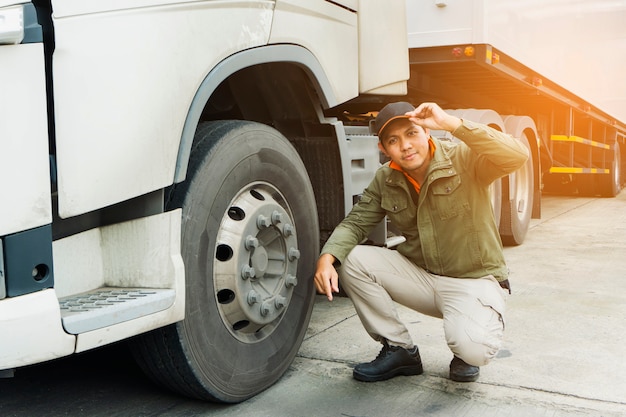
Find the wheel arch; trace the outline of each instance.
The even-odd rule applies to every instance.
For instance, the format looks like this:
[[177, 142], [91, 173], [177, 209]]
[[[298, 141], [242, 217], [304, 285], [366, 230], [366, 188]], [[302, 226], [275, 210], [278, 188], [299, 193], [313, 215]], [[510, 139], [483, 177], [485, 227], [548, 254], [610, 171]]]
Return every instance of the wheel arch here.
[[303, 161], [315, 191], [322, 243], [345, 215], [345, 199], [326, 196], [329, 183], [337, 190], [344, 189], [345, 167], [341, 159], [346, 152], [345, 138], [338, 130], [337, 119], [324, 115], [324, 110], [338, 105], [331, 82], [320, 63], [310, 51], [300, 46], [279, 44], [255, 48], [240, 52], [225, 59], [213, 68], [202, 81], [190, 106], [183, 130], [176, 163], [174, 183], [185, 181], [196, 129], [201, 122], [219, 120], [245, 120], [258, 122], [270, 126], [283, 134], [293, 145]]
[[246, 50], [227, 57], [217, 65], [209, 72], [200, 85], [192, 101], [183, 127], [175, 169], [174, 182], [178, 183], [185, 180], [195, 132], [208, 104], [220, 86], [234, 74], [241, 70], [259, 65], [274, 63], [288, 63], [303, 70], [318, 96], [321, 104], [324, 108], [334, 107], [337, 103], [331, 84], [319, 62], [310, 51], [302, 47], [294, 45], [270, 45]]

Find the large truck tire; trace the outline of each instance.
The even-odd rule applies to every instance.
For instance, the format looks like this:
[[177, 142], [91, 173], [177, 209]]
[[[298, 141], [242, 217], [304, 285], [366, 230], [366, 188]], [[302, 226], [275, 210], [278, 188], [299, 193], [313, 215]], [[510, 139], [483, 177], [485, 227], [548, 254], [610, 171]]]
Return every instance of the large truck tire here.
[[615, 142], [612, 154], [613, 158], [609, 174], [596, 174], [599, 179], [598, 183], [599, 193], [602, 197], [614, 197], [621, 191], [621, 156], [619, 143]]
[[500, 235], [504, 245], [513, 246], [522, 244], [524, 240], [529, 227], [532, 214], [534, 195], [534, 180], [532, 152], [527, 134], [528, 129], [534, 129], [534, 123], [530, 118], [523, 116], [506, 116], [504, 120], [506, 128], [505, 132], [510, 134], [517, 138], [529, 149], [530, 156], [525, 164], [518, 170], [502, 179], [502, 213], [500, 223]]
[[161, 385], [187, 396], [204, 400], [232, 403], [241, 402], [268, 388], [282, 376], [294, 359], [306, 332], [314, 301], [312, 274], [319, 248], [319, 232], [315, 199], [306, 169], [294, 148], [279, 132], [265, 125], [243, 121], [222, 121], [203, 123], [196, 133], [186, 181], [173, 188], [168, 208], [182, 207], [182, 251], [186, 271], [185, 320], [139, 337], [133, 343], [134, 355], [146, 373]]

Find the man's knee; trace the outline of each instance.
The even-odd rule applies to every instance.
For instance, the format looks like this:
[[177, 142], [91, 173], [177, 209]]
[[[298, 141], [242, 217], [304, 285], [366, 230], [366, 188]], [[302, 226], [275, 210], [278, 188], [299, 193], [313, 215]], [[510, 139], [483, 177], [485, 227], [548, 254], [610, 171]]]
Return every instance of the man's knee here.
[[372, 247], [358, 245], [352, 250], [344, 260], [339, 271], [340, 275], [340, 282], [344, 282], [344, 286], [349, 286], [354, 280], [358, 281], [368, 276], [369, 267], [366, 262], [376, 255], [370, 252]]
[[451, 344], [449, 343], [450, 348], [454, 355], [455, 356], [460, 358], [468, 364], [480, 367], [488, 364], [497, 354], [500, 348], [501, 344], [496, 344], [488, 345], [472, 343], [463, 343]]
[[454, 355], [460, 358], [467, 363], [476, 366], [483, 366], [489, 363], [496, 355], [502, 346], [503, 334], [503, 323], [499, 313], [494, 311], [494, 319], [486, 323], [478, 323], [470, 317], [460, 313], [452, 316], [444, 318], [444, 328], [448, 345]]

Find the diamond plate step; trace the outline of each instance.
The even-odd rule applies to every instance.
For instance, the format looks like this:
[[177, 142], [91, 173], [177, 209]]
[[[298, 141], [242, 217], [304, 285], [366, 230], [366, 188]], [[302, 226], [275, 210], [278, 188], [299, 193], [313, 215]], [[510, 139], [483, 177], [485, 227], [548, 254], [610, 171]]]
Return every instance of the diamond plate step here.
[[77, 334], [105, 327], [151, 314], [165, 309], [172, 305], [175, 299], [175, 291], [171, 289], [127, 288], [105, 287], [88, 292], [59, 299], [63, 325], [66, 331], [71, 334]]

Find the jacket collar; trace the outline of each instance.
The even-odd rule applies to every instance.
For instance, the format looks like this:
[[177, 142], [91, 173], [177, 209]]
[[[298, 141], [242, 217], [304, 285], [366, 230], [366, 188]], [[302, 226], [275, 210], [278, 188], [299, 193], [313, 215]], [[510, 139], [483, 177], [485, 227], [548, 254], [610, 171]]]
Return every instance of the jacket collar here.
[[430, 163], [426, 180], [427, 183], [437, 178], [448, 177], [456, 174], [456, 170], [453, 166], [449, 151], [453, 147], [458, 145], [448, 141], [444, 142], [435, 138], [432, 138], [436, 145], [435, 155], [433, 157]]

